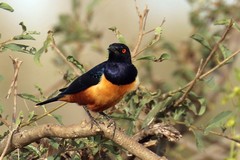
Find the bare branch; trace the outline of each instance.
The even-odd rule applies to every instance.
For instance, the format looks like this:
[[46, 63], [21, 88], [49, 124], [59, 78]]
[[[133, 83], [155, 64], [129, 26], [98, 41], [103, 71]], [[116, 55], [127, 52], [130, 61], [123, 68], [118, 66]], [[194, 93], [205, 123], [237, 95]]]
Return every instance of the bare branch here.
[[52, 48], [57, 52], [55, 53], [58, 53], [61, 58], [65, 61], [65, 63], [69, 65], [71, 69], [72, 68], [74, 70], [75, 74], [79, 76], [80, 74], [81, 76], [81, 71], [80, 73], [79, 69], [76, 68], [72, 63], [67, 60], [65, 56], [60, 50], [57, 46], [53, 40], [52, 46], [51, 44]]
[[17, 99], [16, 101], [17, 97], [17, 80], [20, 67], [22, 63], [23, 62], [17, 59], [19, 58], [13, 58], [11, 55], [10, 57], [13, 63], [14, 67], [14, 75], [13, 80], [9, 89], [8, 93], [6, 97], [8, 99], [10, 96], [12, 92], [12, 90], [14, 90], [14, 94], [13, 107], [13, 122], [15, 123], [17, 115]]
[[144, 34], [145, 28], [147, 17], [149, 10], [146, 5], [145, 8], [142, 14], [140, 12], [138, 7], [137, 6], [136, 4], [136, 10], [138, 14], [139, 18], [139, 30], [137, 42], [134, 49], [133, 48], [132, 54], [133, 56], [131, 57], [136, 57], [137, 54], [142, 41], [143, 36]]
[[[79, 138], [91, 136], [99, 134], [101, 134], [105, 137], [112, 140], [116, 143], [124, 148], [141, 159], [150, 160], [166, 160], [166, 158], [157, 156], [156, 154], [146, 148], [142, 145], [138, 143], [132, 138], [129, 137], [122, 132], [117, 130], [116, 129], [114, 138], [113, 135], [112, 137], [114, 130], [112, 127], [108, 128], [107, 125], [101, 124], [98, 125], [101, 127], [101, 131], [98, 127], [94, 126], [91, 130], [91, 125], [90, 123], [82, 122], [84, 123], [68, 126], [61, 126], [53, 124], [47, 124], [35, 127], [16, 133], [13, 134], [10, 145], [8, 146], [6, 150], [6, 154], [7, 154], [18, 148], [21, 148], [29, 144], [42, 138], [54, 137], [63, 138]], [[7, 143], [9, 137], [5, 137], [0, 143], [0, 153], [3, 153], [3, 151]]]
[[[212, 69], [208, 71], [205, 73], [203, 73], [205, 69], [205, 68], [213, 56], [216, 52], [220, 44], [221, 43], [223, 42], [227, 35], [230, 31], [232, 27], [233, 23], [232, 20], [230, 23], [223, 34], [220, 39], [214, 46], [206, 60], [204, 61], [202, 67], [199, 72], [200, 75], [198, 79], [199, 79], [199, 80], [203, 78], [214, 71], [218, 68], [220, 67], [232, 58], [237, 55], [239, 51], [235, 52], [235, 54], [233, 54], [221, 62], [224, 62], [222, 63], [221, 63], [216, 66]], [[164, 99], [173, 94], [183, 90], [190, 86], [194, 83], [195, 83], [195, 80], [190, 81], [188, 84], [184, 85], [186, 86], [180, 87], [180, 88], [173, 91], [171, 91], [162, 95], [161, 97]]]
[[177, 141], [183, 136], [179, 133], [180, 132], [173, 127], [162, 123], [157, 123], [155, 124], [150, 126], [142, 130], [133, 136], [133, 138], [137, 141], [141, 140], [142, 139], [147, 136], [152, 135], [162, 135], [168, 138], [169, 141]]

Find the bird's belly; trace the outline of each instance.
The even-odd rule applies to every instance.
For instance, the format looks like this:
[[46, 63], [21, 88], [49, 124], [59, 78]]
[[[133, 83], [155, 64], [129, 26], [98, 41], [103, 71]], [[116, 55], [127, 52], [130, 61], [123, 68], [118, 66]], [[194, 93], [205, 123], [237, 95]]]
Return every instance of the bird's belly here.
[[82, 105], [87, 105], [88, 109], [95, 112], [100, 112], [108, 108], [113, 106], [119, 102], [123, 97], [125, 94], [131, 91], [136, 90], [137, 87], [139, 82], [136, 80], [132, 83], [125, 85], [115, 85], [110, 82], [103, 76], [100, 82], [96, 85], [92, 86], [85, 90], [81, 92], [75, 94], [70, 96], [71, 102], [79, 103], [77, 104]]

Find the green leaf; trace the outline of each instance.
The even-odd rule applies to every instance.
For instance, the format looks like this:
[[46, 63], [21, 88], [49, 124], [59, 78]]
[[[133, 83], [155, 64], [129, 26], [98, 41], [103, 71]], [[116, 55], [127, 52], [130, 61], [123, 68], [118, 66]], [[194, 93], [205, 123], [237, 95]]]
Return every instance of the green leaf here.
[[[228, 58], [231, 54], [232, 56], [232, 51], [229, 50], [225, 45], [221, 44], [220, 43], [219, 47], [223, 56], [224, 59]], [[229, 63], [233, 62], [233, 58], [231, 59], [230, 60], [226, 62], [226, 64]]]
[[28, 116], [28, 122], [34, 121], [37, 116], [34, 111], [31, 111]]
[[156, 56], [148, 55], [144, 56], [137, 59], [138, 60], [149, 60], [155, 62], [161, 62], [165, 60], [169, 60], [171, 57], [171, 55], [167, 53], [162, 53], [164, 54], [161, 54], [159, 58], [154, 57]]
[[146, 56], [141, 57], [136, 60], [148, 60], [153, 61], [157, 59], [155, 56], [150, 55], [146, 55]]
[[200, 116], [205, 113], [206, 109], [206, 102], [204, 98], [198, 97], [195, 93], [191, 92], [188, 94], [188, 98], [191, 102], [188, 108], [196, 115], [199, 115]]
[[124, 43], [125, 45], [126, 42], [124, 38], [124, 37], [116, 27], [110, 27], [109, 30], [113, 31], [115, 35], [120, 43]]
[[210, 44], [206, 41], [208, 40], [205, 40], [205, 38], [199, 34], [194, 34], [190, 37], [195, 40], [208, 49], [211, 50]]
[[18, 24], [22, 27], [22, 31], [23, 33], [27, 31], [27, 27], [25, 26], [23, 22], [21, 22]]
[[158, 41], [159, 41], [160, 38], [162, 33], [162, 27], [159, 26], [155, 28], [154, 33], [154, 37], [148, 45], [149, 46], [153, 45], [154, 44]]
[[86, 72], [83, 65], [72, 56], [68, 56], [67, 59], [68, 61], [72, 63], [83, 73], [85, 73]]
[[222, 127], [227, 120], [228, 120], [232, 113], [232, 111], [224, 111], [220, 113], [209, 121], [205, 129], [204, 133], [206, 134], [210, 131], [215, 128]]
[[144, 128], [150, 124], [154, 119], [157, 114], [162, 111], [163, 111], [172, 103], [177, 99], [181, 97], [179, 96], [182, 94], [176, 94], [172, 97], [168, 97], [165, 101], [161, 102], [158, 102], [156, 105], [155, 104], [147, 115], [143, 122], [142, 127], [143, 128]]
[[32, 36], [28, 34], [26, 35], [21, 35], [15, 36], [14, 35], [13, 40], [34, 40], [36, 39], [32, 37]]
[[239, 33], [240, 31], [240, 27], [237, 22], [234, 22], [233, 24], [233, 28], [235, 28]]
[[62, 118], [62, 116], [60, 115], [53, 114], [55, 115], [52, 115], [57, 121], [59, 124], [63, 125]]
[[8, 49], [12, 51], [19, 52], [21, 52], [34, 55], [36, 52], [36, 48], [21, 44], [11, 43], [7, 44], [6, 44], [2, 46], [2, 50], [4, 51], [4, 50]]
[[36, 96], [30, 94], [24, 93], [20, 93], [22, 94], [18, 94], [18, 96], [24, 99], [29, 100], [33, 102], [38, 103], [40, 102], [38, 98], [36, 98]]
[[218, 20], [214, 22], [214, 25], [229, 25], [231, 21], [231, 19], [220, 19], [222, 20]]
[[24, 147], [24, 148], [28, 149], [28, 151], [29, 149], [31, 154], [32, 152], [36, 154], [35, 155], [39, 156], [40, 158], [41, 154], [41, 153], [38, 149], [38, 148], [30, 144]]
[[4, 78], [1, 74], [0, 76], [0, 80], [1, 82]]
[[167, 53], [163, 53], [163, 55], [162, 53], [158, 61], [162, 61], [171, 59], [171, 55]]
[[199, 150], [201, 150], [205, 147], [204, 146], [202, 138], [202, 133], [194, 131], [193, 129], [192, 131], [195, 137], [196, 145]]
[[40, 62], [40, 58], [43, 52], [47, 52], [47, 50], [50, 44], [52, 44], [54, 41], [53, 37], [53, 33], [54, 32], [50, 31], [49, 30], [48, 35], [46, 39], [43, 44], [43, 45], [36, 53], [34, 57], [34, 59], [35, 63], [40, 64], [41, 64]]
[[11, 6], [6, 3], [2, 3], [4, 2], [0, 3], [0, 8], [4, 9], [8, 11], [13, 12], [14, 10]]
[[24, 116], [23, 111], [20, 111], [17, 118], [16, 117], [16, 122], [14, 123], [18, 126], [21, 124]]

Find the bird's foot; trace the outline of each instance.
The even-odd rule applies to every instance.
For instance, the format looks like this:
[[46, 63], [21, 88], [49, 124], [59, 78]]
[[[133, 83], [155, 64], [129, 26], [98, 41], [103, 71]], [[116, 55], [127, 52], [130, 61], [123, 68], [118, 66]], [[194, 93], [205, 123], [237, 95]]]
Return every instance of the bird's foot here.
[[113, 137], [114, 139], [116, 129], [117, 127], [116, 122], [109, 116], [103, 112], [100, 112], [100, 114], [106, 118], [109, 122], [110, 123], [106, 126], [109, 128], [109, 127], [113, 127], [114, 128], [113, 133]]

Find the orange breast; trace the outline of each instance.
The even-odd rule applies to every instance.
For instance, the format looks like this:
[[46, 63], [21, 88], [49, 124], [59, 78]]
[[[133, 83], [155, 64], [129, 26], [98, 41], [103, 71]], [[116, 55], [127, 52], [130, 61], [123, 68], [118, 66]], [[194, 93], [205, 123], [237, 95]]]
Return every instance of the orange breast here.
[[102, 76], [101, 80], [98, 84], [78, 93], [70, 95], [67, 95], [60, 99], [59, 100], [70, 102], [77, 103], [80, 105], [87, 105], [89, 110], [96, 112], [100, 112], [108, 108], [113, 106], [121, 100], [125, 94], [136, 89], [138, 85], [138, 81], [136, 79], [133, 83], [125, 85], [115, 85], [108, 81], [105, 77], [106, 76]]

